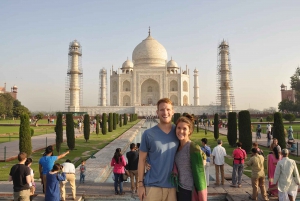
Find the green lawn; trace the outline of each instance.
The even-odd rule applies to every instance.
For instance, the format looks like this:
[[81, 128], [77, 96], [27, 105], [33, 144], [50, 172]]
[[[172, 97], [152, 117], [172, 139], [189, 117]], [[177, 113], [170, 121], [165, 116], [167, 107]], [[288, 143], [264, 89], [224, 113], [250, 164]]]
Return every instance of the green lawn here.
[[[19, 124], [20, 122], [20, 120], [19, 119], [11, 120], [13, 119], [9, 119], [3, 120], [5, 119], [0, 119], [0, 124]], [[38, 124], [48, 124], [48, 120], [46, 119], [42, 119], [38, 121]], [[56, 124], [56, 120], [55, 118], [55, 122]], [[52, 124], [51, 122], [50, 124]]]
[[[108, 134], [104, 135], [101, 134], [97, 135], [93, 132], [90, 136], [90, 139], [86, 143], [83, 136], [79, 138], [76, 138], [76, 144], [75, 149], [70, 152], [66, 157], [58, 161], [59, 163], [63, 163], [66, 159], [70, 159], [74, 164], [75, 161], [75, 166], [77, 167], [82, 159], [87, 159], [93, 154], [97, 152], [108, 144], [122, 134], [127, 130], [137, 123], [139, 120], [134, 122], [130, 122], [125, 126], [118, 128], [112, 132], [108, 132]], [[0, 162], [0, 180], [3, 181], [8, 179], [9, 172], [11, 167], [19, 161], [15, 160], [7, 162]], [[38, 162], [42, 155], [44, 151], [39, 151], [32, 154], [33, 163], [32, 167], [35, 172], [35, 179], [39, 179]], [[63, 143], [61, 147], [61, 153], [68, 150], [67, 144]], [[55, 150], [54, 155], [59, 155]]]

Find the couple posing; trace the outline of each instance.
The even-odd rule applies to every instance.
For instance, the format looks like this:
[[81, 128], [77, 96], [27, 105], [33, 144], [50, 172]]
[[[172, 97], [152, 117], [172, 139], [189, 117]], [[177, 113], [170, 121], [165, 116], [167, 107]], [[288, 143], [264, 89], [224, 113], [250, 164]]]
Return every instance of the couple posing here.
[[[192, 116], [188, 115], [180, 117], [176, 123], [176, 126], [172, 124], [172, 117], [174, 113], [171, 100], [167, 98], [163, 98], [158, 101], [157, 106], [157, 114], [160, 121], [158, 125], [145, 131], [142, 137], [141, 144], [139, 151], [138, 178], [138, 194], [141, 201], [190, 201], [194, 200], [201, 201], [207, 201], [207, 186], [205, 176], [204, 164], [205, 162], [205, 153], [201, 151], [200, 147], [194, 143], [189, 138], [193, 131], [194, 127], [194, 122]], [[170, 178], [173, 169], [174, 161], [178, 170], [179, 178], [179, 185], [177, 193], [175, 187], [172, 183]], [[146, 161], [151, 166], [150, 170], [145, 173]]]

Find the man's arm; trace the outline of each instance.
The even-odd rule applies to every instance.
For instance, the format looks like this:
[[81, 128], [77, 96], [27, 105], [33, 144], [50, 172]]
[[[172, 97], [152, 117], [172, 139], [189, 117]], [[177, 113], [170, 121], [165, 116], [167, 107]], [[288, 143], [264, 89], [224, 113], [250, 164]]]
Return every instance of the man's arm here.
[[142, 201], [144, 197], [146, 197], [144, 185], [144, 182], [145, 166], [147, 154], [147, 152], [144, 152], [140, 150], [139, 153], [138, 171], [138, 182], [137, 180], [139, 188], [138, 189], [138, 195], [140, 200]]
[[298, 169], [296, 164], [294, 160], [293, 162], [293, 166], [294, 166], [293, 170], [294, 180], [295, 178], [295, 182], [298, 186], [300, 183], [300, 181]]
[[42, 166], [43, 165], [39, 164], [39, 170], [40, 178], [42, 178]]
[[32, 176], [30, 174], [26, 176], [26, 182], [29, 184], [31, 184], [32, 180]]
[[246, 162], [247, 167], [248, 166], [252, 166], [253, 163], [252, 158], [252, 156], [249, 161]]
[[277, 163], [274, 175], [273, 184], [277, 184], [277, 182], [278, 182], [281, 170], [281, 165]]
[[12, 176], [10, 175], [9, 174], [8, 181], [12, 181]]
[[68, 154], [69, 154], [69, 151], [66, 152], [58, 156], [57, 160], [58, 160], [64, 157]]

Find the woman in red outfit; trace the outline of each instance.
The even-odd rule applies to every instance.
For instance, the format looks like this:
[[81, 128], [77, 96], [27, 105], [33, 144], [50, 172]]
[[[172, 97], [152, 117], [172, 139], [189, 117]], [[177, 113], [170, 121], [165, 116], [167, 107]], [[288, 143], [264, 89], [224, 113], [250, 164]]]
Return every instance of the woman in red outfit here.
[[[125, 172], [126, 161], [124, 156], [121, 153], [121, 149], [119, 148], [117, 148], [111, 161], [111, 166], [115, 167], [113, 169], [113, 170], [115, 181], [114, 180], [115, 194], [117, 195], [119, 194], [124, 196], [125, 192], [123, 192], [123, 180], [122, 176]], [[118, 190], [118, 185], [120, 190], [119, 192]]]

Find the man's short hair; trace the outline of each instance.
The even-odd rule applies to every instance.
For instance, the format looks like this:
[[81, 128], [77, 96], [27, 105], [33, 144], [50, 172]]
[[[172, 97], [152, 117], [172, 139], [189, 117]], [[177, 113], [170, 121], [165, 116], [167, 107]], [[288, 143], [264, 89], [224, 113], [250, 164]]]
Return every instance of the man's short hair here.
[[255, 147], [259, 146], [258, 145], [258, 143], [255, 142], [251, 144], [254, 146]]
[[281, 153], [283, 156], [287, 156], [289, 154], [289, 150], [287, 149], [283, 149], [282, 148]]
[[171, 104], [172, 106], [172, 101], [168, 98], [164, 98], [160, 99], [157, 103], [157, 109], [159, 109], [159, 105], [162, 103]]
[[242, 147], [242, 142], [237, 142], [236, 145], [238, 147]]
[[130, 149], [134, 149], [136, 147], [135, 143], [131, 143], [130, 145]]
[[255, 154], [258, 153], [257, 148], [253, 148], [252, 147], [251, 152]]
[[20, 161], [20, 162], [26, 159], [27, 158], [27, 154], [24, 152], [20, 152], [18, 155], [18, 161]]
[[71, 161], [72, 160], [68, 159], [65, 161], [71, 163]]
[[207, 138], [202, 138], [201, 141], [205, 144], [207, 144], [207, 140], [208, 142]]
[[222, 144], [222, 140], [218, 139], [217, 142], [218, 144]]

